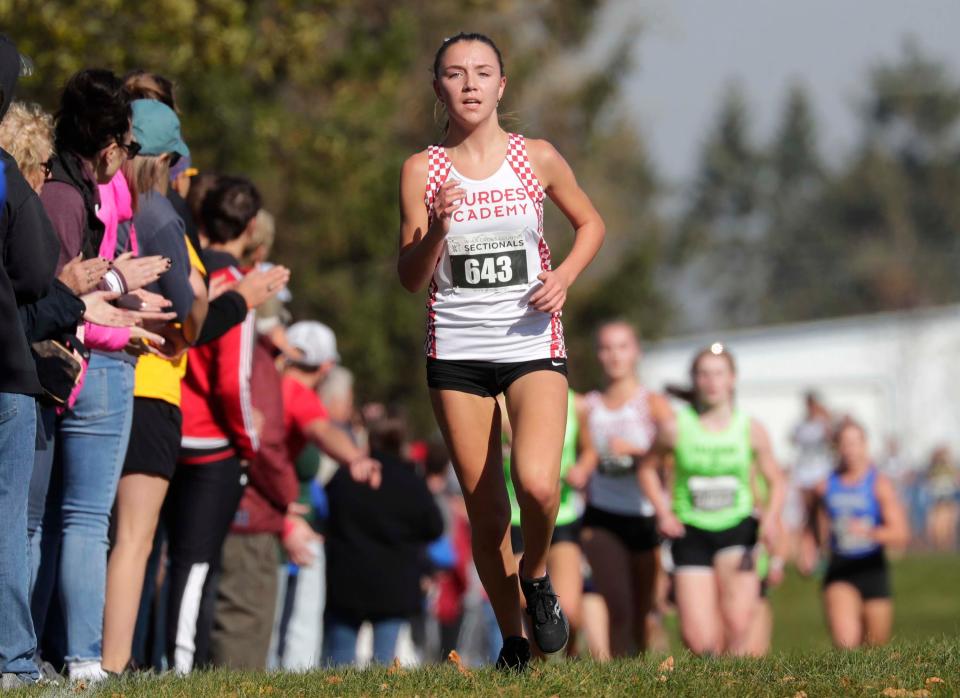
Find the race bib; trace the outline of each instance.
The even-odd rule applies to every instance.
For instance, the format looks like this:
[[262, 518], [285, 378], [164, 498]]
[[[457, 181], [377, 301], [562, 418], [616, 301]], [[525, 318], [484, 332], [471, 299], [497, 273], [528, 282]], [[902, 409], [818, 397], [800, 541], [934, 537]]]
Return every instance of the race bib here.
[[604, 475], [613, 476], [622, 476], [632, 474], [635, 470], [635, 461], [633, 457], [626, 455], [618, 456], [609, 455], [600, 457], [598, 465], [598, 472]]
[[846, 515], [838, 517], [833, 522], [832, 531], [835, 538], [837, 550], [841, 553], [857, 553], [875, 546], [875, 542], [868, 536], [856, 533], [852, 530], [854, 522], [859, 522], [863, 528], [872, 529], [873, 519], [869, 516], [858, 517]]
[[485, 233], [448, 238], [447, 244], [451, 267], [453, 286], [462, 289], [484, 289], [525, 286], [529, 283], [528, 278], [525, 230]]
[[703, 511], [716, 511], [732, 507], [736, 502], [736, 497], [740, 484], [738, 478], [731, 476], [719, 476], [713, 477], [695, 476], [688, 479], [688, 487], [694, 508]]

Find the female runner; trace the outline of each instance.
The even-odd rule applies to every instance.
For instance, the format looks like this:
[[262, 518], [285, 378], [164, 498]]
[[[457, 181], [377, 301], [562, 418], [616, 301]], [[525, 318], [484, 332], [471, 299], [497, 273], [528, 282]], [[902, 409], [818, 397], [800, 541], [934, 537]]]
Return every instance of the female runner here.
[[[747, 654], [750, 649], [750, 634], [760, 595], [760, 585], [755, 566], [754, 551], [759, 529], [769, 550], [776, 549], [784, 494], [783, 478], [764, 426], [734, 406], [736, 371], [733, 357], [718, 343], [696, 355], [691, 370], [693, 388], [687, 396], [691, 404], [660, 425], [657, 441], [660, 450], [674, 455], [672, 498], [664, 497], [653, 459], [645, 459], [640, 482], [655, 508], [659, 530], [673, 540], [674, 588], [683, 641], [695, 654]], [[769, 500], [758, 521], [754, 516], [752, 472], [758, 466], [769, 487]]]
[[617, 620], [609, 628], [611, 656], [623, 656], [648, 649], [649, 630], [656, 627], [655, 619], [651, 618], [659, 563], [659, 543], [653, 506], [641, 490], [637, 476], [637, 464], [653, 445], [659, 422], [672, 416], [671, 409], [665, 398], [644, 388], [637, 377], [637, 366], [641, 356], [640, 343], [634, 328], [622, 320], [602, 324], [596, 335], [597, 355], [607, 383], [603, 391], [594, 391], [585, 396], [588, 454], [568, 478], [578, 486], [587, 485], [588, 503], [583, 519], [582, 543], [591, 568], [594, 586], [606, 602], [610, 617]]
[[[598, 251], [604, 235], [604, 223], [561, 155], [548, 143], [505, 132], [499, 124], [497, 108], [507, 83], [500, 51], [484, 34], [460, 34], [445, 40], [434, 58], [434, 91], [449, 119], [443, 143], [411, 156], [401, 172], [401, 225], [398, 270], [402, 285], [412, 293], [429, 284], [426, 349], [428, 382], [432, 403], [462, 488], [473, 534], [474, 560], [505, 640], [496, 664], [501, 668], [524, 669], [530, 656], [529, 643], [522, 636], [520, 589], [525, 596], [534, 640], [545, 654], [563, 650], [569, 630], [546, 572], [546, 560], [560, 498], [560, 465], [567, 409], [566, 355], [560, 316], [568, 289]], [[507, 409], [514, 430], [512, 457], [525, 551], [518, 569], [510, 541], [510, 509], [502, 471], [500, 409], [495, 397], [505, 392]], [[553, 270], [543, 232], [543, 201], [548, 194], [576, 229], [576, 240], [566, 260]]]
[[[809, 516], [811, 531], [817, 537], [820, 528], [816, 523], [826, 523], [829, 531], [830, 556], [823, 588], [823, 600], [832, 640], [837, 647], [854, 648], [862, 644], [879, 645], [889, 641], [893, 618], [893, 609], [885, 550], [886, 546], [905, 546], [909, 541], [909, 528], [905, 511], [890, 480], [878, 471], [871, 461], [865, 430], [855, 421], [847, 419], [837, 429], [835, 440], [839, 461], [837, 469], [815, 488], [814, 515]], [[817, 512], [822, 513], [827, 521], [821, 520]]]

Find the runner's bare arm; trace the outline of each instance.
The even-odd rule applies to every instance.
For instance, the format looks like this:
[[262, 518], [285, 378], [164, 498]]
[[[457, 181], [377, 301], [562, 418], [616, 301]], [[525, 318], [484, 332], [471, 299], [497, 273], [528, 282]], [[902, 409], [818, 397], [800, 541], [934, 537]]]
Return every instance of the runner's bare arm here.
[[813, 541], [815, 548], [826, 552], [829, 536], [830, 526], [824, 501], [826, 494], [826, 481], [821, 481], [816, 485], [808, 502], [807, 519], [805, 534]]
[[576, 232], [574, 244], [566, 259], [550, 272], [543, 272], [538, 278], [545, 284], [531, 298], [531, 304], [538, 310], [551, 313], [561, 310], [565, 301], [567, 290], [594, 258], [601, 246], [605, 235], [605, 228], [602, 218], [587, 195], [580, 187], [570, 166], [553, 146], [547, 141], [527, 139], [527, 149], [534, 172], [548, 195], [568, 219]]
[[353, 479], [362, 482], [367, 482], [374, 490], [379, 487], [381, 480], [381, 464], [372, 458], [362, 449], [356, 446], [345, 432], [332, 424], [328, 419], [315, 419], [306, 426], [304, 432], [308, 439], [312, 442], [323, 452], [344, 466], [348, 467]]
[[574, 394], [575, 410], [580, 427], [578, 433], [578, 456], [575, 465], [570, 468], [565, 477], [568, 484], [576, 489], [584, 489], [588, 483], [599, 462], [599, 458], [593, 444], [588, 422], [589, 411], [584, 396], [579, 394]]
[[875, 493], [881, 510], [882, 523], [870, 532], [871, 538], [878, 543], [886, 546], [899, 547], [904, 547], [910, 542], [910, 529], [905, 509], [899, 498], [891, 481], [884, 474], [878, 474], [875, 485]]
[[678, 538], [683, 536], [685, 531], [683, 524], [677, 519], [672, 510], [670, 499], [665, 493], [659, 472], [662, 466], [665, 473], [673, 466], [670, 456], [676, 443], [676, 418], [665, 398], [659, 396], [663, 403], [651, 399], [651, 408], [657, 428], [657, 434], [654, 444], [644, 457], [640, 459], [637, 477], [642, 490], [653, 506], [656, 513], [658, 528], [663, 535], [670, 538]]
[[427, 179], [428, 157], [426, 152], [420, 152], [407, 159], [402, 168], [400, 182], [400, 198], [401, 220], [399, 247], [398, 270], [402, 285], [410, 292], [415, 292], [426, 286], [433, 273], [441, 253], [446, 235], [449, 230], [450, 217], [459, 207], [464, 192], [455, 180], [448, 180], [441, 188], [434, 205], [437, 215], [434, 224], [430, 227], [424, 200], [424, 193]]
[[766, 509], [761, 518], [760, 525], [762, 533], [767, 540], [768, 550], [775, 549], [780, 534], [782, 512], [786, 494], [785, 479], [775, 456], [768, 432], [762, 424], [755, 420], [751, 420], [750, 431], [751, 446], [755, 454], [756, 464], [768, 485], [768, 500]]

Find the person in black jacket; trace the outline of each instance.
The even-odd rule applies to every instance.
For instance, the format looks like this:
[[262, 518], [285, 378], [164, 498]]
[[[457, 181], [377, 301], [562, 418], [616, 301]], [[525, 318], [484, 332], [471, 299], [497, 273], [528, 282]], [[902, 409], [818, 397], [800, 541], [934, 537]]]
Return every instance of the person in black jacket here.
[[411, 618], [421, 611], [420, 560], [427, 545], [443, 533], [443, 519], [425, 482], [401, 455], [405, 439], [405, 428], [401, 419], [385, 418], [370, 425], [371, 455], [382, 463], [382, 484], [374, 490], [368, 484], [353, 480], [346, 469], [339, 469], [327, 486], [330, 508], [326, 544], [328, 596], [324, 622], [324, 662], [335, 666], [355, 662], [357, 633], [363, 621], [371, 621], [374, 632], [374, 661], [385, 665], [394, 659], [398, 635]]
[[[0, 564], [4, 572], [0, 579], [0, 607], [3, 615], [0, 630], [0, 689], [35, 682], [40, 676], [33, 658], [36, 644], [29, 604], [29, 557], [27, 545], [27, 503], [36, 436], [36, 396], [41, 393], [41, 387], [19, 315], [19, 307], [35, 302], [45, 296], [53, 280], [59, 245], [35, 193], [20, 173], [14, 159], [5, 150], [0, 150], [0, 160], [6, 183], [6, 199], [0, 215], [0, 248], [3, 252], [0, 270]], [[0, 35], [0, 119], [5, 114], [13, 98], [15, 86], [24, 63], [14, 45], [6, 36]]]

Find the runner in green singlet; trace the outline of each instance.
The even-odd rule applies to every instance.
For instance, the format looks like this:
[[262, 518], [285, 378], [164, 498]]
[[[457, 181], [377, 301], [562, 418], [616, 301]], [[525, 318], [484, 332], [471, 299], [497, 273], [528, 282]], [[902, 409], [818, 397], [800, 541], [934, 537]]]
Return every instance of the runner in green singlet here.
[[[579, 539], [581, 508], [580, 495], [565, 479], [568, 472], [577, 463], [580, 434], [578, 408], [582, 411], [582, 398], [570, 389], [568, 396], [568, 412], [561, 461], [561, 485], [560, 504], [547, 558], [547, 570], [560, 601], [561, 607], [570, 624], [570, 635], [573, 639], [580, 624], [580, 612], [583, 584]], [[510, 462], [510, 443], [511, 429], [504, 411], [503, 438], [504, 449], [503, 458], [505, 479], [511, 507], [511, 540], [514, 553], [519, 559], [524, 549], [521, 525], [521, 512], [511, 475]], [[574, 654], [576, 642], [567, 642], [567, 654]]]
[[[674, 586], [682, 639], [695, 654], [748, 654], [750, 629], [758, 607], [759, 583], [753, 554], [759, 528], [770, 550], [778, 541], [784, 490], [783, 480], [765, 428], [734, 406], [736, 371], [732, 356], [718, 343], [696, 355], [691, 369], [692, 391], [670, 391], [687, 399], [691, 404], [677, 413], [676, 417], [658, 424], [657, 451], [674, 456], [672, 497], [663, 493], [653, 458], [645, 459], [640, 476], [642, 487], [656, 509], [658, 527], [664, 536], [673, 539]], [[758, 467], [769, 486], [769, 501], [759, 520], [755, 519], [752, 473]]]

